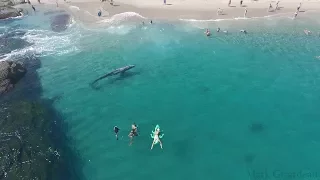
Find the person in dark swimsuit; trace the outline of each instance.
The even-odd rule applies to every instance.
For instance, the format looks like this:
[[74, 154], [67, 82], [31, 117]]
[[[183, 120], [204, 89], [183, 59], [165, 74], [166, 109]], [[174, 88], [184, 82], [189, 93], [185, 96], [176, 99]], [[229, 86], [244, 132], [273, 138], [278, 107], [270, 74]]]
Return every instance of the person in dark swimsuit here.
[[133, 138], [136, 136], [138, 136], [138, 132], [137, 125], [134, 123], [133, 122], [131, 129], [131, 130], [128, 136], [129, 136], [130, 140], [129, 146], [130, 145], [131, 145], [133, 141]]
[[120, 129], [116, 126], [114, 126], [114, 130], [117, 141], [118, 139], [118, 133]]

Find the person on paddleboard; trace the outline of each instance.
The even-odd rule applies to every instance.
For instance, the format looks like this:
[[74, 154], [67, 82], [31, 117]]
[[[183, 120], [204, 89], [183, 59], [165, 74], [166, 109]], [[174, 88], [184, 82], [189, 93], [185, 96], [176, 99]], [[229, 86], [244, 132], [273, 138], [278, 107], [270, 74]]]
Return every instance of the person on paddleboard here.
[[163, 150], [162, 145], [162, 143], [159, 136], [160, 136], [160, 128], [158, 128], [154, 131], [153, 136], [153, 141], [151, 146], [151, 150], [152, 150], [154, 145], [158, 143], [160, 143], [161, 150], [162, 148]]

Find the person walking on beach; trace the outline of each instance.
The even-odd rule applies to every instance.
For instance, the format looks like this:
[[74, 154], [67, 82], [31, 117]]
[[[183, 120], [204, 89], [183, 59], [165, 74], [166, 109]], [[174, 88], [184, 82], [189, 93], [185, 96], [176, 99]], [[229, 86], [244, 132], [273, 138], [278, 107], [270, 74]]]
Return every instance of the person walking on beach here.
[[38, 3], [41, 4], [40, 0], [38, 0]]
[[301, 1], [298, 7], [297, 6], [297, 11], [300, 11], [301, 5]]
[[278, 6], [280, 1], [277, 1], [275, 10], [278, 10]]
[[164, 2], [164, 5], [166, 5], [166, 0], [162, 1]]
[[27, 0], [27, 3], [30, 4], [31, 4], [30, 0]]
[[244, 14], [244, 18], [246, 18], [247, 10], [247, 9], [246, 7]]
[[243, 1], [244, 0], [240, 0], [240, 7], [242, 7]]
[[102, 14], [101, 9], [100, 9], [98, 13], [98, 15], [100, 18]]
[[118, 139], [118, 133], [120, 129], [116, 126], [114, 126], [114, 130], [116, 138], [117, 141]]
[[133, 138], [136, 136], [138, 136], [138, 131], [137, 126], [134, 122], [131, 127], [131, 130], [128, 136], [130, 138], [130, 142], [129, 145], [131, 146], [133, 142]]
[[229, 0], [228, 6], [230, 7], [231, 5], [231, 0]]
[[268, 10], [268, 12], [270, 12], [272, 8], [272, 4], [270, 3]]
[[32, 10], [33, 8], [34, 12], [36, 11], [34, 6], [32, 4]]

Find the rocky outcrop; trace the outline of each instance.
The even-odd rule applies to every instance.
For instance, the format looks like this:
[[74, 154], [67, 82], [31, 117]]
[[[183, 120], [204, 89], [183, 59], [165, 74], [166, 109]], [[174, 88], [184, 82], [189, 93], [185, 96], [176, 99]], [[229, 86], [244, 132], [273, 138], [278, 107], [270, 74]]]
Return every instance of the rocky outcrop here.
[[22, 63], [18, 62], [8, 61], [0, 61], [0, 96], [5, 93], [11, 90], [18, 81], [25, 75], [26, 71], [26, 70]]
[[18, 8], [8, 7], [0, 7], [0, 19], [5, 19], [13, 17], [21, 16], [22, 15], [21, 12], [22, 14], [22, 9]]
[[23, 10], [19, 8], [14, 8], [10, 6], [12, 6], [23, 3], [25, 3], [25, 1], [23, 0], [0, 0], [0, 19], [5, 19], [13, 17], [21, 16]]

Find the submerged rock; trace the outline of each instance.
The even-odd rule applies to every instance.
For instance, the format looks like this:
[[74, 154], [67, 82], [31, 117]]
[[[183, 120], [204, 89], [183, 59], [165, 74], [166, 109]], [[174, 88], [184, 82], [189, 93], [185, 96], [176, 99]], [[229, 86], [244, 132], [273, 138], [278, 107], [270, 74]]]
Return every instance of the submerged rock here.
[[53, 145], [50, 139], [51, 128], [51, 122], [46, 118], [47, 114], [46, 110], [41, 103], [29, 101], [20, 101], [8, 104], [1, 104], [2, 109], [0, 113], [0, 141], [1, 145], [0, 150], [0, 179], [9, 179], [13, 180], [26, 179], [54, 179], [54, 171], [58, 168], [60, 160], [60, 156], [59, 152]]
[[18, 62], [8, 61], [0, 61], [0, 96], [5, 93], [11, 90], [14, 86], [26, 73], [27, 72], [25, 68], [22, 63]]
[[22, 12], [23, 10], [19, 8], [7, 7], [0, 7], [0, 19], [5, 19], [13, 17], [21, 16], [22, 14]]
[[63, 13], [65, 14], [61, 14], [54, 16], [51, 20], [51, 29], [56, 32], [61, 32], [67, 29], [69, 24], [70, 24], [70, 16], [71, 15]]

